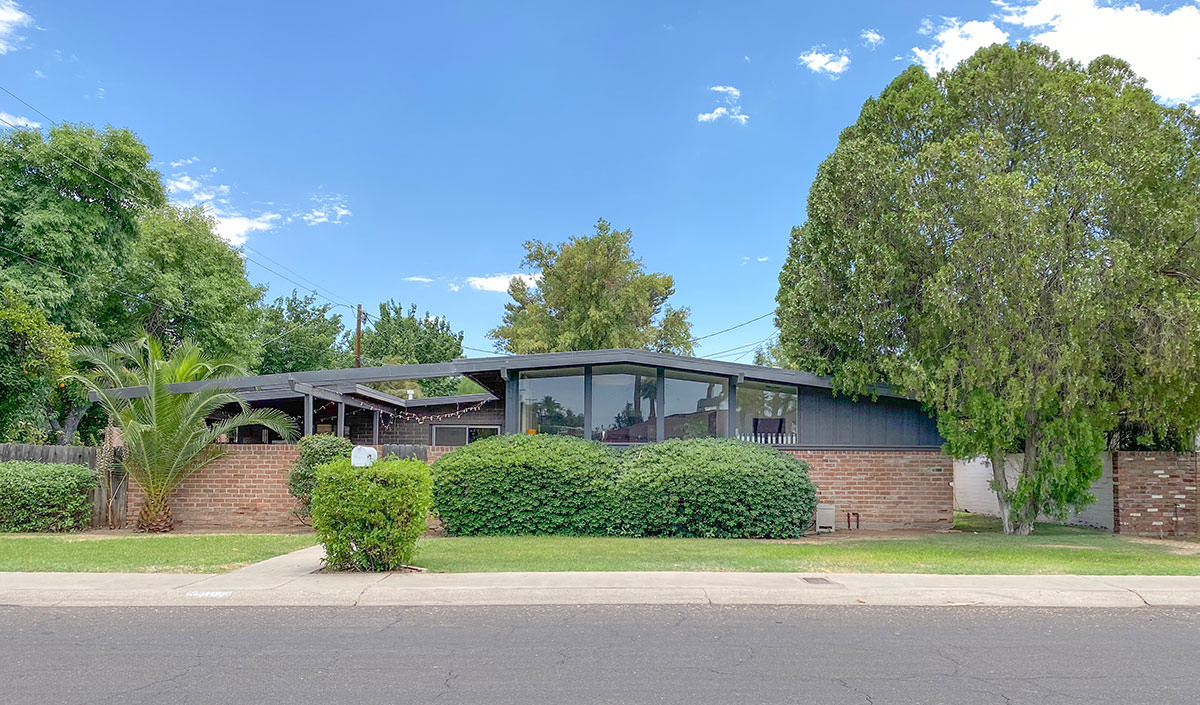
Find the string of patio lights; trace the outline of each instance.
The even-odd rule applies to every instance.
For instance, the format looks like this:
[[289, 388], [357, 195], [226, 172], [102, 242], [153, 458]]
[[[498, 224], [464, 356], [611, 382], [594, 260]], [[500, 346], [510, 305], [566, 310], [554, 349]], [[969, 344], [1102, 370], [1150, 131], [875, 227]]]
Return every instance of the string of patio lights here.
[[[381, 411], [381, 430], [390, 430], [396, 422], [414, 422], [420, 424], [456, 419], [468, 414], [478, 411], [494, 400], [486, 399], [456, 410], [438, 413], [418, 413], [406, 410], [394, 412], [388, 411]], [[320, 416], [337, 403], [331, 401], [314, 410], [314, 416]]]

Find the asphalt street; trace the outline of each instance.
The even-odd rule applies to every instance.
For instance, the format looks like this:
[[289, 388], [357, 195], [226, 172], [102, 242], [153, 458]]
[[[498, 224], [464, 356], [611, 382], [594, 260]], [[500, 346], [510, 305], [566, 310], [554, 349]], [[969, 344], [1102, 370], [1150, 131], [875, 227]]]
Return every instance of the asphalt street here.
[[809, 703], [882, 705], [888, 703], [1088, 703], [1200, 703], [1200, 609], [1057, 609], [950, 607], [922, 608], [801, 606], [687, 606], [276, 608], [0, 608], [0, 704], [138, 703], [555, 703]]

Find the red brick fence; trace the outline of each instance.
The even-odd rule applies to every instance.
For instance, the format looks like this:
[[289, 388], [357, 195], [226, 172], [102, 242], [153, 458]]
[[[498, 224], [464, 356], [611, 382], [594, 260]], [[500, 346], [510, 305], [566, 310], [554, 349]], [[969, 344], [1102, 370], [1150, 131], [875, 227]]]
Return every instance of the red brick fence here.
[[[813, 480], [819, 486], [821, 501], [836, 503], [840, 518], [847, 512], [858, 512], [862, 528], [949, 528], [953, 522], [952, 464], [947, 456], [931, 451], [833, 451], [793, 451], [794, 455], [807, 461], [813, 466]], [[229, 445], [227, 454], [188, 478], [172, 495], [172, 512], [178, 529], [263, 530], [297, 529], [303, 525], [292, 514], [295, 504], [286, 487], [287, 473], [299, 454], [295, 445]], [[134, 523], [143, 498], [136, 485], [130, 484], [127, 517]], [[430, 463], [453, 448], [433, 446], [427, 448], [427, 459]]]
[[[287, 488], [287, 476], [298, 456], [297, 445], [228, 445], [226, 454], [186, 479], [171, 495], [172, 513], [177, 529], [265, 530], [296, 529], [304, 526], [293, 513], [296, 505]], [[128, 525], [134, 525], [144, 497], [135, 483], [129, 483], [127, 512]], [[453, 448], [431, 445], [427, 450], [429, 463]]]
[[1197, 471], [1200, 454], [1194, 453], [1144, 452], [1122, 451], [1113, 455], [1113, 494], [1114, 532], [1124, 534], [1170, 537], [1196, 535], [1200, 530], [1200, 513], [1197, 506]]
[[[810, 463], [821, 501], [835, 504], [839, 526], [844, 526], [846, 512], [857, 512], [863, 529], [916, 528], [950, 528], [953, 524], [953, 459], [934, 451], [797, 450], [788, 452]], [[286, 488], [287, 475], [298, 454], [295, 445], [230, 445], [226, 455], [188, 478], [172, 496], [172, 509], [178, 529], [262, 530], [296, 529], [302, 526], [292, 513], [295, 503]], [[1121, 452], [1114, 454], [1114, 525], [1117, 533], [1154, 536], [1180, 536], [1200, 533], [1200, 514], [1197, 510], [1197, 453]], [[134, 483], [129, 484], [127, 517], [134, 522], [143, 497]], [[426, 457], [430, 463], [453, 448], [429, 446]]]

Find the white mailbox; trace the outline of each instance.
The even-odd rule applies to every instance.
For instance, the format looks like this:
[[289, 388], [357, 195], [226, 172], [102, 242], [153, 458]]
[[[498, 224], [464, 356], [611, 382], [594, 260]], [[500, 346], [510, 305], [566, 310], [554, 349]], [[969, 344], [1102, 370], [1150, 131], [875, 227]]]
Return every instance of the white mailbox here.
[[372, 446], [359, 445], [354, 447], [351, 454], [351, 461], [353, 466], [358, 467], [366, 467], [372, 465], [378, 458], [378, 451]]

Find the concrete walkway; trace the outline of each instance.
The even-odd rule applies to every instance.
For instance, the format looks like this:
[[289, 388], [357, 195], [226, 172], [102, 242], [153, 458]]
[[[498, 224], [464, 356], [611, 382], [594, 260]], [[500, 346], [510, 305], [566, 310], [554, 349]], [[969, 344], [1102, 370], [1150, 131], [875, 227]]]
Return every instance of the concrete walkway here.
[[801, 604], [918, 606], [976, 605], [981, 606], [1101, 607], [1200, 606], [1200, 576], [1054, 576], [653, 572], [497, 573], [436, 574], [424, 573], [340, 574], [319, 573], [323, 550], [314, 546], [221, 575], [78, 573], [0, 573], [0, 605], [41, 606], [110, 606], [251, 605], [298, 606], [649, 604], [780, 605]]

